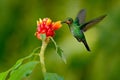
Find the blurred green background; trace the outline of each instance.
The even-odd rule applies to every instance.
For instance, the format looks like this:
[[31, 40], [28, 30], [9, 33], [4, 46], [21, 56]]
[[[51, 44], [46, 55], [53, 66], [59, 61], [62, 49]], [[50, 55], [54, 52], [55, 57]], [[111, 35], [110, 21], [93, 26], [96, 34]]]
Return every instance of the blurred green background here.
[[[55, 55], [55, 50], [54, 46], [51, 41], [48, 46], [45, 54], [45, 58], [47, 70], [48, 72], [52, 72], [57, 73], [65, 78], [65, 80], [120, 80], [120, 0], [0, 0], [0, 72], [6, 71], [8, 69], [14, 65], [17, 60], [28, 55], [32, 52], [34, 48], [38, 47], [41, 45], [41, 41], [38, 40], [34, 35], [34, 34], [36, 30], [36, 21], [40, 18], [48, 17], [52, 19], [54, 21], [60, 20], [64, 20], [66, 17], [70, 17], [75, 18], [79, 10], [83, 8], [87, 10], [87, 14], [86, 21], [90, 21], [89, 20], [97, 17], [104, 14], [107, 14], [107, 17], [102, 21], [91, 29], [86, 32], [85, 34], [89, 45], [92, 51], [90, 52], [87, 51], [82, 43], [77, 42], [77, 41], [71, 34], [67, 26], [67, 25], [64, 24], [61, 29], [56, 32], [56, 36], [54, 38], [57, 43], [64, 51], [64, 55], [66, 56], [67, 60], [67, 64], [64, 64], [60, 58], [56, 53]], [[41, 68], [37, 66], [30, 78], [30, 80], [41, 80]]]

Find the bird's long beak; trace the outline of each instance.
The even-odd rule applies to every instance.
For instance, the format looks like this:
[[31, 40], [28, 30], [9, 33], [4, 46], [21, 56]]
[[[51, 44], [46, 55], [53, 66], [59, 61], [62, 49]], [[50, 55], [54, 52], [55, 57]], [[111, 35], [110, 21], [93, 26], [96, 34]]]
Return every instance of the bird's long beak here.
[[70, 24], [70, 21], [66, 20], [65, 20], [60, 23], [64, 24], [62, 23]]
[[61, 24], [66, 23], [66, 19], [65, 21], [62, 21]]

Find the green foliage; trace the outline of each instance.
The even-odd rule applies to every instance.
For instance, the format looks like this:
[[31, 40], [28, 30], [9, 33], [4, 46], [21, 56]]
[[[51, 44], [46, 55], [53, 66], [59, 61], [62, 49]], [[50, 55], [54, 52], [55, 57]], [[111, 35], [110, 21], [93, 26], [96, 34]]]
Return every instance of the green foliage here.
[[[35, 52], [32, 53], [26, 57], [23, 58], [18, 60], [15, 65], [12, 65], [14, 66], [5, 72], [0, 73], [0, 80], [8, 80], [6, 79], [13, 80], [21, 80], [23, 78], [28, 76], [28, 73], [30, 75], [34, 68], [38, 63], [38, 61], [33, 61], [34, 53]], [[31, 60], [25, 63], [23, 62], [27, 60], [29, 59]]]
[[64, 80], [63, 77], [60, 76], [55, 73], [46, 73], [45, 75], [45, 79], [43, 80]]
[[9, 73], [9, 71], [4, 72], [0, 73], [0, 80], [6, 80], [7, 76]]
[[55, 46], [57, 54], [59, 55], [64, 62], [65, 63], [66, 63], [66, 59], [64, 55], [63, 56], [63, 51], [56, 43], [52, 37], [51, 38], [51, 39]]
[[60, 57], [61, 57], [64, 62], [65, 63], [66, 63], [66, 59], [64, 55], [63, 54], [63, 50], [58, 46], [56, 46], [56, 51]]
[[[36, 50], [40, 48], [36, 48], [33, 52], [34, 53], [32, 53], [26, 57], [18, 60], [15, 65], [12, 65], [14, 66], [5, 72], [0, 73], [0, 80], [23, 80], [25, 77], [27, 79], [31, 74], [33, 71], [35, 67], [35, 65], [36, 67], [39, 62], [40, 61], [36, 61], [36, 59], [32, 57], [37, 56], [39, 55], [35, 54], [35, 52], [38, 51]], [[59, 76], [55, 73], [46, 73], [44, 76], [44, 80], [65, 80], [63, 78]], [[58, 52], [62, 53], [61, 52], [60, 49]]]
[[29, 76], [32, 72], [35, 67], [39, 62], [37, 61], [32, 61], [30, 62], [29, 62], [20, 66], [18, 69], [11, 72], [9, 80], [22, 80], [24, 78]]

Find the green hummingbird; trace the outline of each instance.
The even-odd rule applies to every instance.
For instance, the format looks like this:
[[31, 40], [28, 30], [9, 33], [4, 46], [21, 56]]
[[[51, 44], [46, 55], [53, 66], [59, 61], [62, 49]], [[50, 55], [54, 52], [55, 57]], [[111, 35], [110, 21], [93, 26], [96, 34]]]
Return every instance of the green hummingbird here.
[[85, 22], [86, 12], [86, 11], [87, 10], [83, 9], [81, 10], [80, 10], [75, 20], [73, 20], [73, 19], [69, 17], [67, 18], [63, 21], [60, 23], [64, 23], [68, 24], [70, 30], [73, 35], [79, 42], [83, 42], [83, 43], [88, 51], [90, 51], [90, 49], [87, 42], [85, 37], [84, 32], [88, 30], [89, 28], [98, 23], [102, 20], [103, 20], [103, 18], [107, 15], [103, 15], [95, 19], [91, 20], [87, 22]]

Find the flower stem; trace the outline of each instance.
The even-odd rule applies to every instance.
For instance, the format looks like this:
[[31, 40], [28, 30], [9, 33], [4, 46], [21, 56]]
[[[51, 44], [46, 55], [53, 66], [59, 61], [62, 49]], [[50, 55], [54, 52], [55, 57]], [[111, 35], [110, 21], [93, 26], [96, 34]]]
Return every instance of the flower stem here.
[[46, 48], [49, 41], [49, 39], [45, 39], [47, 40], [42, 40], [42, 45], [39, 56], [40, 57], [40, 61], [42, 69], [43, 74], [45, 75], [46, 71], [44, 59], [44, 53]]

